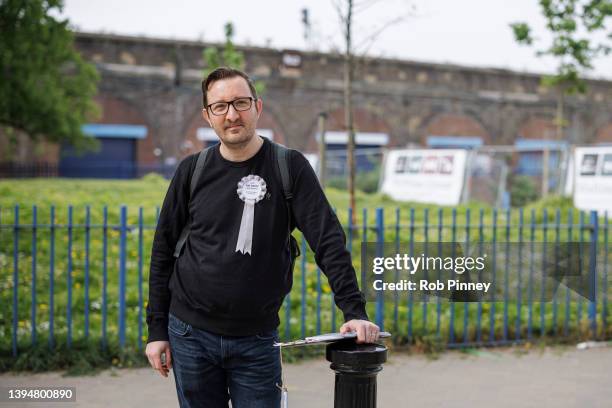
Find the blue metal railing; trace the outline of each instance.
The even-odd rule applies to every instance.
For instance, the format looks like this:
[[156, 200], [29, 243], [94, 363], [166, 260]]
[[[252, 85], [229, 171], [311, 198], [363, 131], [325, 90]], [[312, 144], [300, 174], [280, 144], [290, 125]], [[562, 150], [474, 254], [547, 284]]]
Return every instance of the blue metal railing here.
[[[580, 328], [586, 327], [591, 338], [609, 338], [608, 272], [610, 252], [608, 214], [599, 219], [596, 212], [580, 213], [578, 225], [574, 225], [573, 211], [568, 211], [564, 225], [561, 210], [541, 210], [542, 221], [533, 208], [527, 216], [522, 209], [489, 212], [490, 224], [485, 223], [486, 210], [480, 209], [476, 218], [468, 208], [461, 217], [457, 208], [450, 208], [450, 222], [444, 222], [449, 211], [439, 207], [434, 215], [428, 207], [423, 209], [421, 221], [417, 221], [417, 210], [409, 207], [407, 217], [398, 207], [386, 220], [384, 208], [376, 208], [373, 224], [368, 224], [368, 209], [362, 208], [362, 224], [354, 224], [352, 211], [348, 211], [346, 224], [347, 248], [355, 256], [362, 249], [356, 247], [355, 241], [367, 242], [371, 236], [380, 245], [391, 242], [399, 253], [401, 242], [407, 243], [411, 254], [417, 242], [436, 243], [440, 254], [442, 241], [459, 242], [467, 249], [474, 247], [482, 253], [483, 245], [503, 239], [501, 249], [507, 254], [509, 242], [528, 244], [529, 254], [518, 254], [529, 258], [529, 266], [515, 271], [519, 284], [510, 286], [508, 256], [496, 252], [497, 244], [492, 247], [492, 286], [500, 285], [504, 300], [500, 306], [492, 297], [472, 303], [442, 301], [440, 296], [417, 302], [412, 292], [385, 299], [380, 292], [368, 308], [376, 323], [383, 329], [391, 328], [398, 338], [404, 336], [409, 342], [420, 336], [435, 335], [450, 347], [505, 344], [534, 339], [534, 335], [560, 337], [586, 335]], [[15, 356], [20, 348], [36, 344], [42, 336], [47, 338], [49, 348], [53, 348], [60, 337], [70, 348], [75, 335], [90, 342], [97, 338], [106, 346], [111, 337], [118, 340], [120, 346], [135, 345], [142, 351], [144, 339], [145, 284], [147, 280], [148, 262], [145, 249], [150, 247], [155, 227], [154, 223], [146, 224], [143, 206], [130, 220], [126, 205], [119, 208], [116, 224], [109, 224], [109, 207], [102, 207], [100, 224], [92, 223], [92, 209], [88, 206], [76, 217], [83, 221], [76, 224], [74, 207], [68, 205], [64, 223], [59, 223], [55, 206], [44, 209], [50, 223], [40, 223], [42, 211], [36, 206], [27, 209], [16, 206], [12, 208], [0, 208], [0, 283], [4, 289], [0, 294], [0, 316], [6, 325], [10, 319], [10, 329], [0, 333], [0, 347], [10, 348]], [[301, 241], [302, 258], [293, 272], [300, 277], [284, 302], [283, 332], [286, 339], [337, 330], [338, 313], [330, 290], [302, 236]], [[534, 243], [539, 242], [559, 243], [572, 241], [575, 236], [588, 250], [589, 289], [593, 295], [586, 306], [587, 325], [583, 325], [583, 297], [572, 295], [569, 287], [563, 292], [554, 292], [551, 302], [546, 302], [543, 284], [538, 294], [531, 283], [523, 292], [522, 279], [532, 282], [537, 274], [546, 275], [544, 260], [539, 266], [534, 258]], [[359, 281], [366, 282], [365, 271], [362, 267]], [[153, 219], [160, 218], [157, 207]], [[504, 274], [497, 274], [498, 263]]]

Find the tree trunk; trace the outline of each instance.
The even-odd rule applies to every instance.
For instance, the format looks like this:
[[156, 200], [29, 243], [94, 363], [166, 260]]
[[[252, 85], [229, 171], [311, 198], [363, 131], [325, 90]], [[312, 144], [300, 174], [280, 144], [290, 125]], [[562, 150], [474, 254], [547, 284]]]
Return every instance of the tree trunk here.
[[354, 184], [355, 178], [355, 162], [354, 158], [355, 142], [355, 138], [352, 107], [352, 92], [353, 70], [353, 62], [351, 46], [351, 29], [353, 6], [353, 0], [347, 0], [346, 33], [345, 76], [345, 87], [344, 91], [345, 105], [345, 124], [348, 136], [347, 147], [347, 157], [348, 175], [347, 186], [349, 194], [349, 206], [352, 210], [354, 224], [355, 210], [355, 188]]
[[[560, 141], [564, 140], [563, 134], [564, 114], [564, 89], [559, 87], [558, 91], [556, 116], [555, 120], [556, 130], [556, 140]], [[548, 146], [544, 146], [543, 157], [542, 189], [542, 197], [547, 197], [549, 190], [550, 168], [550, 150]]]

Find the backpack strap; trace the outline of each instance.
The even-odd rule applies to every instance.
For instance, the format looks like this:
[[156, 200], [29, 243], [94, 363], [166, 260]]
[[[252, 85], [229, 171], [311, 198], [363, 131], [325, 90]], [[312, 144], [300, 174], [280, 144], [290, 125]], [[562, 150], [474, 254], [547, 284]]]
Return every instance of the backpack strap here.
[[[214, 146], [210, 146], [200, 151], [198, 155], [196, 165], [193, 171], [190, 185], [189, 196], [188, 202], [189, 202], [194, 191], [206, 161], [209, 150]], [[176, 245], [174, 253], [174, 257], [178, 258], [185, 243], [189, 233], [191, 225], [191, 219], [189, 215], [188, 221], [184, 226]]]
[[292, 184], [290, 175], [289, 170], [289, 164], [290, 158], [289, 149], [282, 145], [277, 143], [273, 143], [276, 154], [276, 159], [280, 174], [283, 188], [283, 193], [286, 200], [292, 200]]
[[209, 151], [213, 146], [209, 146], [201, 151], [198, 156], [195, 168], [193, 172], [191, 181], [190, 186], [190, 199], [193, 194], [194, 190], [203, 168]]
[[293, 268], [293, 260], [300, 255], [300, 250], [296, 240], [291, 234], [293, 227], [293, 220], [291, 206], [291, 201], [293, 197], [292, 192], [292, 179], [289, 171], [290, 165], [290, 149], [278, 143], [272, 142], [274, 154], [279, 172], [288, 214], [288, 230], [290, 242], [290, 248], [292, 255], [292, 270]]

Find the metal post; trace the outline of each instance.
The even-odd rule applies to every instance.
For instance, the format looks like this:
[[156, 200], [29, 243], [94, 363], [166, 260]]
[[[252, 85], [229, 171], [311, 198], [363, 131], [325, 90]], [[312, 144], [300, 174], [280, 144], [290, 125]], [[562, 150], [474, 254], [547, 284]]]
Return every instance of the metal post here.
[[[384, 217], [383, 208], [380, 207], [376, 209], [376, 220], [377, 242], [377, 247], [376, 252], [377, 256], [382, 257], [384, 252], [384, 239], [385, 241], [384, 232], [385, 232], [384, 225]], [[384, 330], [384, 299], [382, 291], [377, 291], [376, 308], [376, 313], [375, 317], [376, 323], [380, 328], [382, 330]]]
[[548, 145], [546, 145], [543, 151], [543, 155], [542, 166], [543, 164], [542, 176], [541, 193], [543, 198], [547, 197], [549, 188], [549, 176], [550, 150]]
[[591, 211], [590, 216], [591, 233], [590, 246], [590, 252], [589, 257], [590, 261], [589, 266], [589, 299], [590, 301], [588, 310], [593, 339], [596, 339], [597, 335], [597, 242], [599, 234], [598, 215], [596, 211]]
[[326, 160], [326, 141], [325, 134], [326, 130], [325, 126], [327, 117], [327, 112], [320, 112], [318, 118], [318, 125], [320, 138], [319, 141], [319, 177], [320, 183], [322, 188], [325, 188]]
[[12, 353], [13, 357], [17, 357], [18, 349], [18, 300], [19, 270], [18, 266], [19, 254], [19, 204], [14, 207], [13, 246], [13, 293], [12, 328]]
[[377, 386], [376, 377], [387, 357], [387, 348], [379, 344], [357, 344], [353, 339], [329, 344], [326, 348], [326, 359], [331, 362], [330, 368], [335, 371], [334, 408], [376, 408]]
[[125, 339], [126, 329], [125, 325], [126, 321], [126, 279], [127, 241], [127, 206], [121, 206], [120, 215], [120, 233], [119, 264], [119, 343], [122, 349], [125, 345]]
[[72, 339], [72, 281], [73, 259], [72, 242], [73, 244], [73, 205], [68, 205], [68, 245], [67, 250], [68, 254], [67, 275], [67, 303], [66, 310], [67, 340], [67, 347], [71, 349]]

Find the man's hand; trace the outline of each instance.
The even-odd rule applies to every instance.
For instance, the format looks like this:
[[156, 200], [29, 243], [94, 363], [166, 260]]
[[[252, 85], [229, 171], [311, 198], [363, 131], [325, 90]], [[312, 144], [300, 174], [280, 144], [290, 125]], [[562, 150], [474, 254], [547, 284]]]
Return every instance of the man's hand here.
[[344, 334], [353, 331], [357, 331], [357, 343], [372, 343], [378, 340], [380, 331], [380, 328], [375, 324], [367, 320], [363, 320], [353, 319], [343, 324], [340, 329], [340, 333]]
[[[146, 355], [151, 365], [155, 370], [159, 371], [160, 375], [168, 378], [168, 373], [172, 363], [171, 356], [170, 345], [168, 341], [154, 341], [147, 344], [146, 349]], [[164, 352], [166, 360], [164, 365], [162, 364], [161, 356]]]

